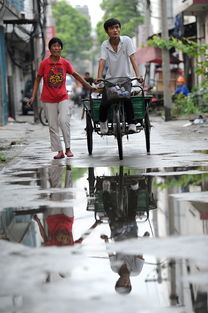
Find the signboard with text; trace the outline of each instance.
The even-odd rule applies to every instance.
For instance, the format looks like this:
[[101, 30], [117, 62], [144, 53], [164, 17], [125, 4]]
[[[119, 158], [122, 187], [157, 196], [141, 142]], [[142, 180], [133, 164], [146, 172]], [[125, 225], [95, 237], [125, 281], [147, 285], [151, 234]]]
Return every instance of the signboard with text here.
[[176, 0], [174, 3], [174, 5], [176, 9], [176, 13], [179, 13], [185, 11], [189, 12], [188, 11], [192, 10], [193, 14], [196, 11], [203, 10], [203, 6], [207, 6], [208, 4], [208, 0]]

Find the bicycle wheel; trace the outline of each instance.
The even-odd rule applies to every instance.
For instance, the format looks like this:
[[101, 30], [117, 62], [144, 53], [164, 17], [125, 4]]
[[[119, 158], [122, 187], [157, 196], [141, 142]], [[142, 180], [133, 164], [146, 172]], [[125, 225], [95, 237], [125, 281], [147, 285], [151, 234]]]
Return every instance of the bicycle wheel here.
[[122, 141], [122, 137], [120, 121], [120, 111], [118, 107], [115, 112], [115, 135], [117, 139], [118, 148], [119, 156], [120, 160], [123, 160], [123, 152]]
[[47, 120], [45, 112], [43, 108], [41, 108], [39, 114], [39, 116], [40, 122], [43, 124], [41, 125], [48, 126], [48, 120]]
[[150, 153], [150, 123], [148, 110], [146, 110], [144, 121], [144, 127], [145, 135], [146, 145], [146, 149], [147, 153]]
[[93, 128], [90, 114], [87, 111], [86, 114], [86, 127], [87, 139], [87, 143], [88, 151], [89, 155], [92, 155], [93, 143]]

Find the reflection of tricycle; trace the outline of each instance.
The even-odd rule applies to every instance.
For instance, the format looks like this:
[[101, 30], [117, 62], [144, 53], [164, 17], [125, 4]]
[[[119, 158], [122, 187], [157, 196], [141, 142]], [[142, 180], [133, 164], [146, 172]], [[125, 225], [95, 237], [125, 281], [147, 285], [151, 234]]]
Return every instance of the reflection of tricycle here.
[[[120, 161], [123, 157], [122, 137], [125, 135], [129, 136], [128, 128], [128, 124], [125, 117], [124, 106], [125, 99], [130, 98], [133, 105], [136, 124], [136, 129], [138, 133], [143, 129], [145, 133], [146, 145], [146, 149], [149, 154], [150, 150], [150, 123], [149, 119], [148, 108], [151, 97], [145, 97], [143, 88], [139, 85], [135, 86], [132, 86], [132, 80], [138, 80], [137, 78], [133, 79], [126, 78], [118, 78], [110, 79], [101, 81], [104, 83], [104, 89], [107, 95], [107, 99], [112, 102], [108, 114], [108, 133], [105, 135], [114, 135], [117, 140]], [[95, 97], [90, 96], [90, 99], [84, 99], [83, 101], [86, 114], [86, 125], [87, 141], [88, 151], [91, 156], [93, 147], [93, 131], [102, 136], [100, 129], [99, 113], [99, 109], [101, 102], [101, 97]], [[138, 94], [133, 96], [131, 94], [131, 87], [139, 89]]]
[[156, 202], [153, 195], [152, 190], [152, 177], [142, 174], [132, 173], [120, 166], [118, 174], [112, 175], [94, 176], [94, 168], [89, 168], [89, 176], [88, 174], [89, 188], [87, 211], [95, 211], [95, 216], [97, 219], [97, 215], [101, 215], [108, 216], [111, 207], [113, 214], [120, 218], [121, 217], [126, 218], [130, 216], [133, 212], [137, 216], [142, 220], [144, 218], [146, 221], [149, 217], [149, 210], [156, 209]]

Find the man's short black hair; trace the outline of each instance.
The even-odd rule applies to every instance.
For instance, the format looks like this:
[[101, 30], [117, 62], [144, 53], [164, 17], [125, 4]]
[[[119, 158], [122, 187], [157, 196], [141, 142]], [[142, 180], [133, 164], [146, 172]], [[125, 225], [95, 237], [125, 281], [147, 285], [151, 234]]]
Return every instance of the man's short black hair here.
[[107, 33], [108, 27], [111, 27], [118, 24], [121, 29], [121, 24], [119, 20], [112, 18], [107, 20], [106, 20], [104, 24], [104, 28]]
[[51, 47], [51, 46], [56, 43], [59, 43], [61, 47], [62, 50], [63, 48], [63, 44], [61, 40], [62, 39], [56, 38], [58, 37], [54, 37], [49, 41], [48, 45], [49, 51]]
[[120, 294], [124, 295], [125, 294], [129, 294], [131, 292], [132, 288], [131, 286], [124, 286], [126, 287], [118, 286], [116, 283], [115, 287], [115, 291]]

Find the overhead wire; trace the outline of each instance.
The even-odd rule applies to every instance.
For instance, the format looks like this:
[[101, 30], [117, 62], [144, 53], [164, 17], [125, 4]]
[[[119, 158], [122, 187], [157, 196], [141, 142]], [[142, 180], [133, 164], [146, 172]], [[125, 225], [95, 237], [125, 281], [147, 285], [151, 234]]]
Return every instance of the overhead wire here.
[[5, 7], [5, 0], [1, 0], [0, 5], [1, 5], [0, 8], [0, 13]]
[[[13, 44], [19, 38], [25, 42], [25, 48], [27, 47], [28, 43], [30, 43], [37, 35], [37, 25], [39, 25], [41, 38], [42, 40], [42, 47], [41, 58], [43, 59], [45, 56], [45, 34], [44, 34], [46, 23], [46, 13], [47, 1], [45, 0], [37, 0], [38, 11], [36, 16], [38, 23], [34, 23], [31, 31], [28, 31], [26, 28], [19, 25], [17, 26], [14, 23], [13, 28], [12, 35], [13, 37], [13, 41], [8, 39], [8, 32], [5, 33], [6, 40], [7, 44], [7, 50], [11, 60], [14, 65], [24, 70], [26, 70], [31, 64], [33, 61], [31, 57], [28, 62], [25, 62], [21, 56], [14, 56], [14, 52], [11, 46], [10, 45], [11, 41]], [[27, 36], [28, 34], [28, 39], [24, 39], [18, 35], [17, 29], [26, 34]], [[4, 6], [5, 0], [3, 0], [3, 4]], [[23, 52], [27, 49], [22, 49]], [[0, 10], [1, 12], [2, 8], [1, 6]], [[15, 27], [17, 27], [17, 28], [16, 30]], [[32, 55], [32, 53], [29, 54]]]

